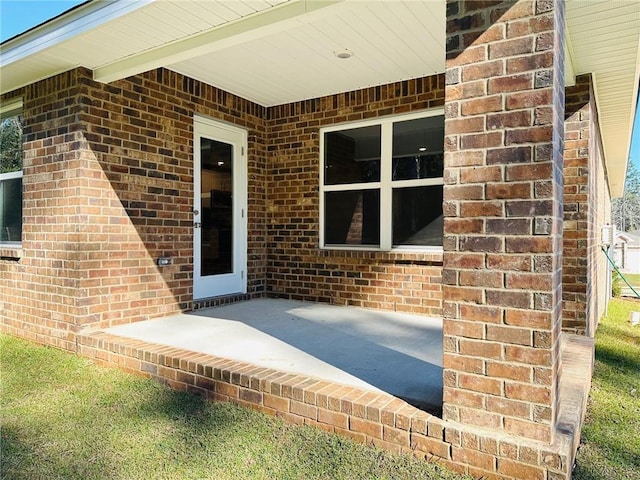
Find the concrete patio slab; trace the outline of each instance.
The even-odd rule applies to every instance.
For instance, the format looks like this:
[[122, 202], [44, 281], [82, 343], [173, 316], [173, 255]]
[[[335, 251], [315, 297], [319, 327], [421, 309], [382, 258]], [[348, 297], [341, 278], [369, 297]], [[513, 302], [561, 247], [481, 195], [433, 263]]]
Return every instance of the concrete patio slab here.
[[280, 299], [258, 299], [204, 310], [110, 328], [106, 332], [115, 335], [240, 361], [285, 372], [289, 372], [372, 391], [385, 392], [431, 411], [442, 408], [442, 320], [403, 313], [370, 310], [359, 308], [307, 303]]
[[[416, 393], [411, 387], [420, 379], [439, 381], [442, 375], [428, 377], [435, 365], [423, 358], [441, 348], [439, 321], [415, 316], [279, 300], [258, 300], [109, 329], [87, 329], [77, 335], [78, 354], [106, 366], [115, 367], [156, 380], [176, 390], [191, 392], [213, 401], [236, 403], [283, 419], [288, 422], [313, 426], [397, 453], [411, 453], [477, 477], [489, 475], [493, 478], [569, 478], [584, 414], [592, 366], [592, 339], [564, 334], [561, 343], [562, 366], [558, 391], [558, 419], [554, 427], [554, 440], [550, 444], [507, 434], [500, 428], [470, 427], [441, 418], [442, 405], [434, 406], [433, 388], [411, 405], [402, 399], [403, 392]], [[478, 456], [469, 455], [464, 438], [492, 447]], [[517, 460], [501, 459], [498, 452], [516, 452]]]

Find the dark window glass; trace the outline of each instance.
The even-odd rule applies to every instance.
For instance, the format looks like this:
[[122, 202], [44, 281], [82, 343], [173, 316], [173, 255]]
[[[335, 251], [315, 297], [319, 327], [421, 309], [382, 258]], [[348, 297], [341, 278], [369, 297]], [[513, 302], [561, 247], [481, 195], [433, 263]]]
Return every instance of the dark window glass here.
[[201, 154], [201, 204], [202, 208], [201, 263], [201, 276], [233, 273], [233, 218], [232, 214], [233, 182], [233, 170], [234, 162], [232, 145], [203, 137], [200, 144]]
[[393, 147], [392, 180], [405, 180], [443, 177], [444, 116], [436, 116], [394, 123], [393, 128]]
[[0, 125], [0, 174], [18, 171], [22, 170], [22, 158], [23, 154], [22, 141], [22, 120], [20, 116], [12, 116], [1, 120]]
[[22, 178], [0, 180], [0, 241], [17, 242], [21, 242], [22, 224]]
[[[444, 115], [384, 123], [384, 128], [392, 127], [391, 159], [385, 157], [382, 164], [382, 125], [348, 129], [324, 134], [324, 185], [348, 185], [356, 183], [380, 182], [382, 177], [391, 178], [391, 182], [416, 181], [406, 184], [393, 183], [381, 185], [384, 195], [377, 189], [363, 189], [348, 191], [325, 192], [324, 245], [355, 245], [380, 246], [381, 228], [391, 232], [393, 246], [441, 246], [443, 235], [443, 185], [415, 186], [421, 183], [440, 183], [444, 169]], [[381, 198], [387, 198], [387, 188], [391, 188], [391, 225], [381, 225]], [[438, 179], [430, 182], [421, 182], [426, 179]]]
[[438, 178], [443, 176], [443, 153], [436, 154], [407, 156], [393, 159], [393, 165], [392, 180], [406, 180], [432, 178]]
[[[22, 118], [18, 115], [1, 119], [0, 126], [0, 242], [20, 242], [22, 231], [22, 178], [16, 176], [15, 172], [20, 172], [22, 168], [22, 158], [23, 154], [22, 141]], [[1, 174], [13, 173], [8, 177]]]
[[357, 183], [376, 182], [380, 181], [381, 135], [381, 125], [375, 125], [369, 127], [365, 127], [326, 133], [324, 140], [325, 153], [324, 166], [325, 175], [324, 179], [325, 185], [348, 184]]
[[380, 192], [376, 189], [372, 190], [361, 190], [330, 192], [325, 192], [325, 244], [332, 245], [359, 245], [380, 246]]
[[443, 194], [443, 186], [438, 185], [434, 186], [427, 186], [393, 189], [393, 211], [392, 215], [393, 229], [393, 245], [441, 246], [443, 235], [443, 214], [442, 210]]

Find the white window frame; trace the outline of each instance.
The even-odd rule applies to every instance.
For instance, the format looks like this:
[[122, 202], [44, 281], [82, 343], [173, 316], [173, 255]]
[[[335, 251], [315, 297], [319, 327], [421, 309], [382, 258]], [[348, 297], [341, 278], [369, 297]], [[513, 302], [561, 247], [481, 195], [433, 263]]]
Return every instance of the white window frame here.
[[[23, 107], [23, 102], [22, 97], [11, 101], [4, 104], [0, 105], [0, 121], [2, 120], [22, 113]], [[23, 178], [23, 170], [5, 173], [0, 173], [0, 182], [18, 178]], [[0, 246], [5, 247], [15, 247], [19, 248], [21, 245], [21, 241], [16, 242], [14, 241], [0, 241]]]
[[[442, 246], [401, 245], [394, 247], [392, 236], [392, 200], [393, 188], [444, 185], [444, 177], [392, 181], [393, 129], [394, 123], [436, 116], [444, 116], [444, 108], [437, 108], [408, 114], [377, 118], [372, 120], [343, 123], [321, 128], [319, 132], [320, 138], [320, 160], [319, 164], [320, 194], [320, 217], [319, 221], [320, 229], [319, 236], [321, 249], [332, 250], [350, 250], [407, 252], [443, 252]], [[381, 143], [380, 182], [355, 183], [331, 185], [325, 185], [325, 134], [328, 133], [377, 125], [381, 125]], [[330, 192], [361, 190], [365, 189], [376, 190], [380, 191], [380, 246], [362, 245], [338, 245], [325, 243], [325, 193]]]

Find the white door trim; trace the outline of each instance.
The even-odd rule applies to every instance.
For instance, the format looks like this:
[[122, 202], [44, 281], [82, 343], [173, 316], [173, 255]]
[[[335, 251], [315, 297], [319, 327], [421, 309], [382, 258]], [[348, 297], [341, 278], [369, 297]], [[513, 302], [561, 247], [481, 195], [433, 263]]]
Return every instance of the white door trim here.
[[[199, 115], [194, 115], [194, 135], [193, 142], [194, 176], [193, 238], [194, 258], [193, 285], [193, 296], [195, 300], [225, 295], [247, 293], [247, 214], [247, 131], [237, 127]], [[232, 201], [233, 223], [233, 250], [232, 273], [203, 276], [201, 272], [202, 250], [202, 229], [197, 226], [202, 224], [201, 179], [201, 160], [200, 141], [201, 137], [231, 144], [233, 149], [233, 190]]]

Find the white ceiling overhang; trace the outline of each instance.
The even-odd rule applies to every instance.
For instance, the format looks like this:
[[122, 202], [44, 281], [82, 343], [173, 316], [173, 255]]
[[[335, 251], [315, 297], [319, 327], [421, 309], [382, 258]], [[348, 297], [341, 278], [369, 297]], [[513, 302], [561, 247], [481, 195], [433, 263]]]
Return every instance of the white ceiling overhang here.
[[[109, 82], [161, 66], [218, 87], [264, 106], [271, 106], [444, 72], [445, 42], [445, 0], [388, 0], [384, 1], [348, 0], [103, 0], [88, 2], [57, 18], [0, 45], [0, 89], [3, 93], [79, 66], [91, 68], [97, 81]], [[640, 37], [640, 2], [636, 0], [575, 0], [567, 2], [567, 83], [574, 74], [594, 73], [601, 127], [610, 186], [613, 196], [622, 194], [638, 88]], [[334, 53], [346, 48], [354, 54], [349, 60], [338, 59]]]
[[576, 0], [567, 2], [566, 19], [570, 42], [573, 67], [576, 74], [593, 73], [601, 132], [609, 182], [612, 196], [617, 197], [623, 194], [635, 112], [638, 96], [638, 90], [640, 75], [640, 0]]

